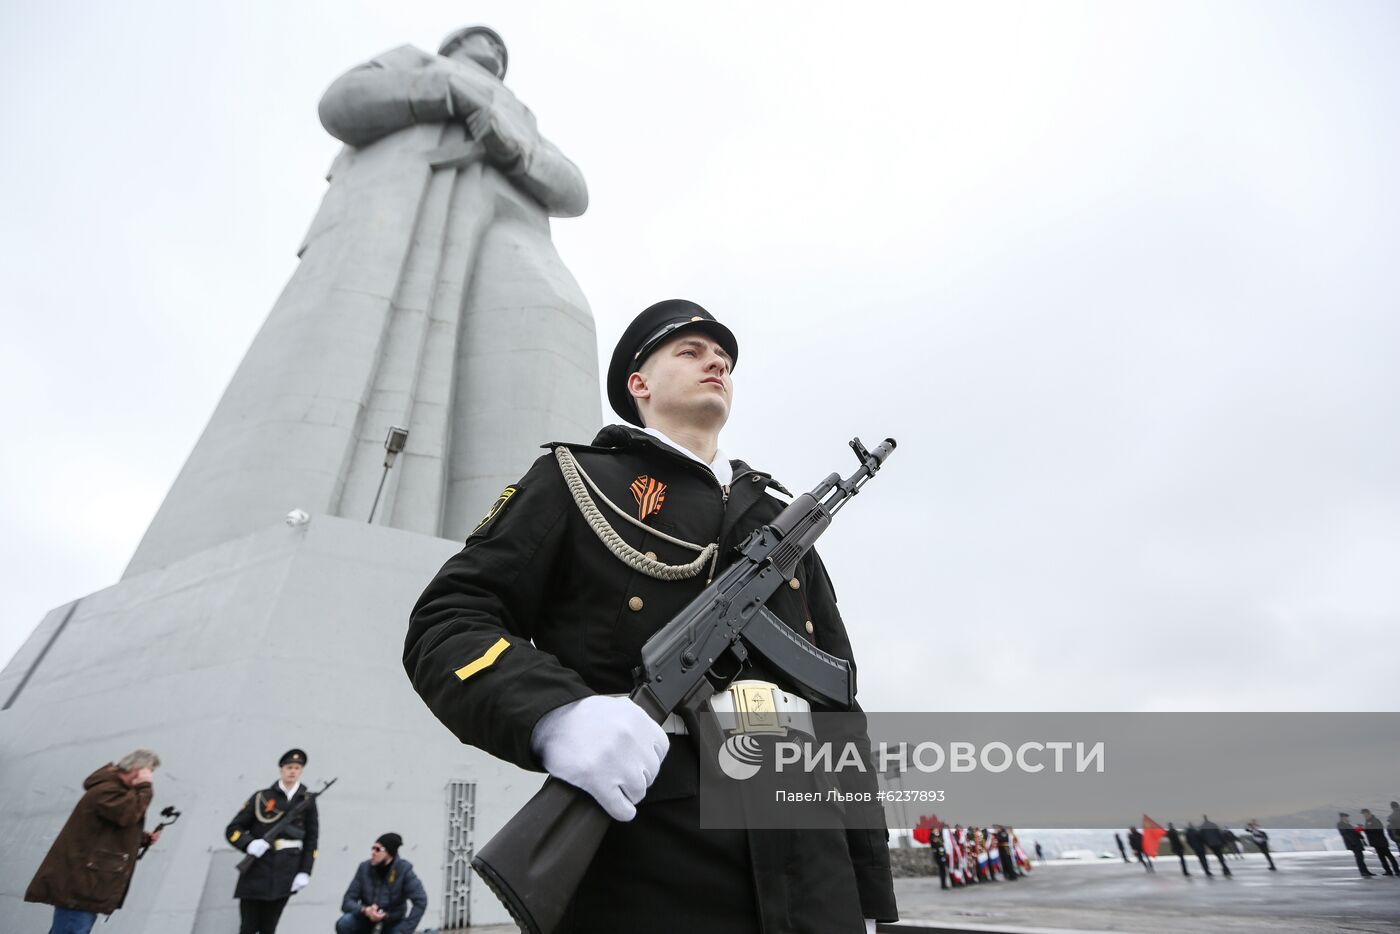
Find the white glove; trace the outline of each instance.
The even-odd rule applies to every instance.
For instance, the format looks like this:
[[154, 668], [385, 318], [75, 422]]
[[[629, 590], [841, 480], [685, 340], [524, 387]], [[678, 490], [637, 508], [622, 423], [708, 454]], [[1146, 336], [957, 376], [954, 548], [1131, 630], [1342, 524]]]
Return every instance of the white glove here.
[[255, 839], [248, 844], [246, 852], [255, 858], [259, 858], [267, 852], [270, 848], [270, 844], [265, 839]]
[[667, 734], [628, 698], [594, 695], [557, 708], [540, 718], [532, 732], [531, 747], [549, 774], [589, 793], [615, 821], [629, 821], [636, 815], [635, 806], [659, 772], [661, 762], [670, 748]]
[[304, 872], [300, 872], [295, 875], [291, 885], [291, 892], [296, 893], [307, 886], [310, 880], [309, 874]]
[[865, 930], [866, 934], [877, 934], [876, 919], [864, 919], [865, 923]]

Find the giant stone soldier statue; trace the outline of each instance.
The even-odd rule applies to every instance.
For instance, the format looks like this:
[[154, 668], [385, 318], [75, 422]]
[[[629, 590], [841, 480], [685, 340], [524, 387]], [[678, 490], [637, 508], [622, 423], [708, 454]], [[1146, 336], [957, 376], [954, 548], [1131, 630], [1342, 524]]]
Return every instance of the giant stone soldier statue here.
[[[318, 106], [321, 122], [331, 135], [346, 144], [330, 169], [327, 194], [299, 251], [300, 262], [130, 564], [127, 577], [276, 523], [292, 509], [336, 515], [451, 539], [465, 538], [500, 489], [528, 467], [540, 438], [590, 436], [600, 423], [595, 327], [586, 300], [551, 243], [549, 217], [579, 216], [588, 204], [580, 171], [537, 131], [535, 117], [503, 83], [508, 53], [496, 32], [478, 25], [452, 32], [435, 55], [405, 44], [355, 67], [332, 83]], [[385, 434], [392, 425], [408, 429], [406, 448], [390, 474], [385, 472]]]

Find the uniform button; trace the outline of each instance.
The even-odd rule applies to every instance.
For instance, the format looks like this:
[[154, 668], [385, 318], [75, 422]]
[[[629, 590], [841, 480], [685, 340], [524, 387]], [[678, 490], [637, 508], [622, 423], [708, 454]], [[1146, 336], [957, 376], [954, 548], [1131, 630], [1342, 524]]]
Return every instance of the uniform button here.
[[796, 590], [800, 588], [800, 582], [796, 577], [790, 579], [788, 583], [790, 588]]
[[634, 596], [629, 599], [628, 604], [629, 608], [633, 611], [639, 611], [643, 608], [644, 604], [643, 600], [639, 596]]
[[814, 626], [812, 621], [808, 620], [805, 624], [806, 631], [809, 635], [814, 633]]
[[644, 554], [646, 558], [653, 561], [657, 560], [657, 556], [655, 552], [648, 551]]

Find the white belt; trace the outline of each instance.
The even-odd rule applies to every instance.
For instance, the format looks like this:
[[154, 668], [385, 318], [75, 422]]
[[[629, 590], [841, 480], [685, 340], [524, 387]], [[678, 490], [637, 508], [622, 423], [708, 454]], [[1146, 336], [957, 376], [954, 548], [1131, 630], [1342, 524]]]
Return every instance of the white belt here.
[[[810, 704], [802, 698], [784, 692], [773, 683], [759, 680], [734, 681], [728, 689], [716, 693], [707, 701], [708, 712], [715, 715], [722, 730], [731, 733], [762, 733], [783, 734], [791, 730], [814, 735]], [[686, 735], [689, 731], [680, 715], [673, 712], [660, 724], [665, 732], [675, 735]], [[701, 716], [707, 715], [702, 709]]]
[[296, 849], [301, 849], [303, 846], [303, 841], [299, 839], [291, 839], [279, 838], [273, 841], [273, 850]]

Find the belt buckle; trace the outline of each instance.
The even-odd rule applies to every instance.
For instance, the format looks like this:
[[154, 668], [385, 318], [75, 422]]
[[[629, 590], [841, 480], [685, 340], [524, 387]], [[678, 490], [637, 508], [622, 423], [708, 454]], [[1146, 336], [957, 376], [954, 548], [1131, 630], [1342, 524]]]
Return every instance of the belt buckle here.
[[787, 729], [779, 723], [776, 694], [777, 686], [770, 682], [754, 680], [733, 682], [727, 689], [732, 699], [734, 707], [734, 728], [730, 732], [734, 734], [763, 734], [786, 735]]

